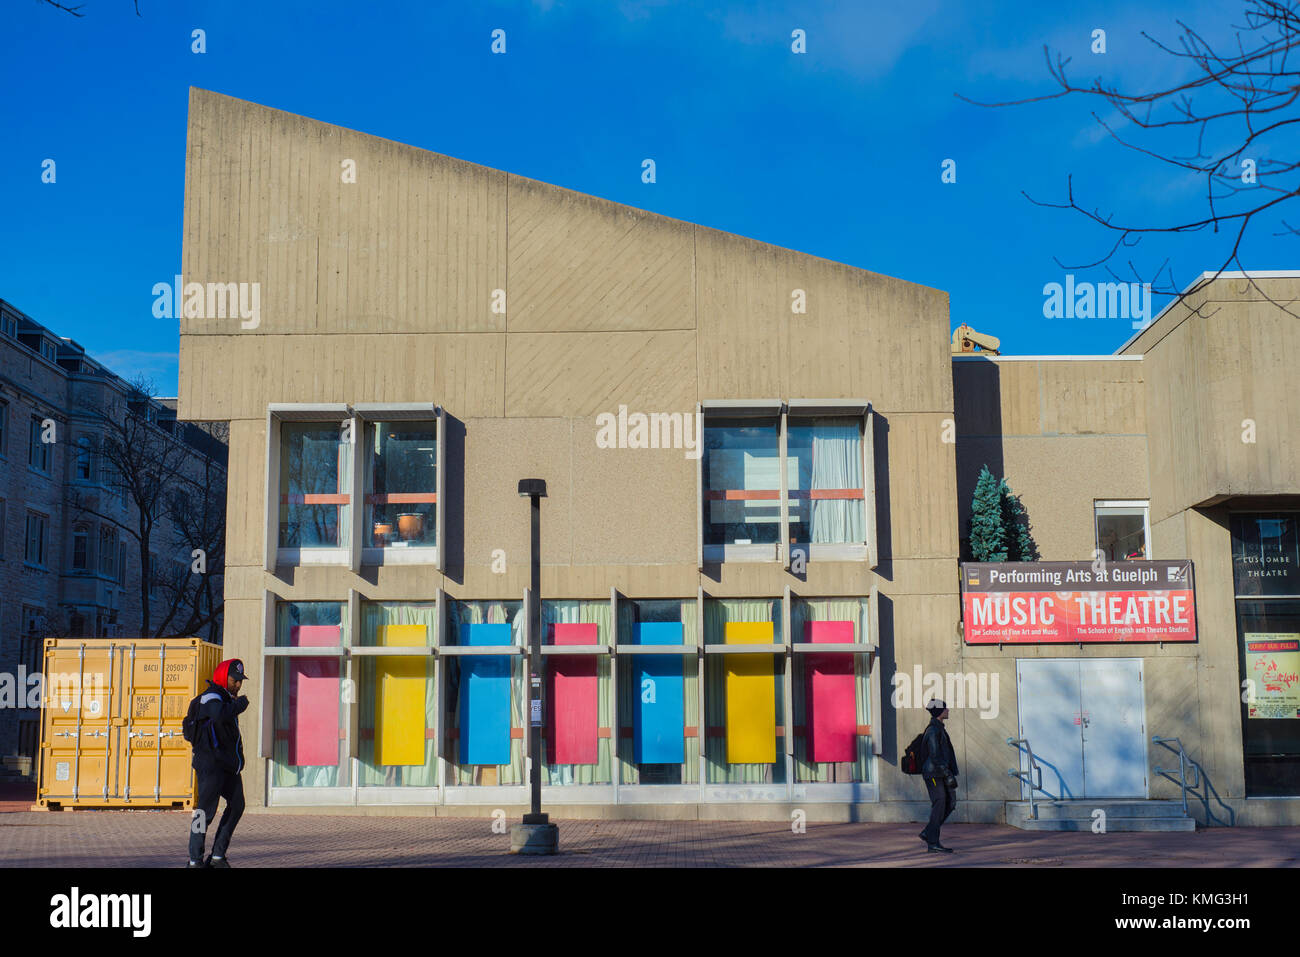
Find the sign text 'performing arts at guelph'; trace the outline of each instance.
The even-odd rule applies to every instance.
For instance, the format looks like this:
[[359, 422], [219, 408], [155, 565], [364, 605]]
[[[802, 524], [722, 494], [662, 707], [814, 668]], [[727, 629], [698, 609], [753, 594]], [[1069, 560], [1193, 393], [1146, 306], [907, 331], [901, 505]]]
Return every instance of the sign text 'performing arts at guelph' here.
[[985, 644], [1175, 641], [1196, 641], [1196, 621], [1192, 564], [1188, 560], [1115, 562], [1098, 565], [1086, 562], [999, 563], [962, 563], [963, 626], [966, 643]]

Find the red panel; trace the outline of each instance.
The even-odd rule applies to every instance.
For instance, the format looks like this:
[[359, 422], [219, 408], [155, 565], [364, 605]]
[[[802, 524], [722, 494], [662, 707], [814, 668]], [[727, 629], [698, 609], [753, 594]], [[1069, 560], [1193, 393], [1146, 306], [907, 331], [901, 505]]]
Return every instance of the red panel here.
[[[555, 656], [550, 659], [549, 678], [550, 726], [555, 732], [547, 737], [550, 762], [554, 764], [595, 764], [598, 756], [598, 692], [597, 659], [590, 654], [569, 656]], [[551, 636], [555, 645], [593, 645], [599, 642], [598, 625], [593, 624], [556, 624], [551, 626]]]
[[[338, 660], [333, 658], [309, 659], [289, 659], [289, 748], [288, 763], [292, 766], [337, 766], [339, 758], [340, 677]], [[302, 647], [338, 647], [341, 643], [340, 626], [293, 626], [290, 630], [290, 645]]]
[[[805, 704], [810, 732], [809, 739], [809, 758], [813, 763], [855, 761], [857, 756], [855, 698], [854, 659], [851, 653], [805, 655], [806, 693]], [[826, 621], [805, 623], [805, 640], [814, 643], [852, 643], [854, 639], [854, 623], [850, 621]]]
[[599, 643], [599, 636], [598, 625], [594, 623], [586, 624], [561, 624], [550, 625], [552, 642], [557, 645], [594, 645]]

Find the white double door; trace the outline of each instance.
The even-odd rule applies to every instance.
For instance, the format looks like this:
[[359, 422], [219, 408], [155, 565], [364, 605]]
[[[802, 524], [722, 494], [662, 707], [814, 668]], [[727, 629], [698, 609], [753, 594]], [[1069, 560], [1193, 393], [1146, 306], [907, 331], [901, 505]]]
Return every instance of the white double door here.
[[[1144, 699], [1143, 662], [1141, 658], [1018, 659], [1017, 664], [1019, 738], [1027, 739], [1042, 770], [1042, 783], [1048, 792], [1063, 799], [1100, 798], [1148, 798], [1147, 749]], [[1021, 770], [1028, 770], [1028, 758], [1021, 753]], [[1028, 798], [1028, 785], [1022, 787], [1023, 797]]]

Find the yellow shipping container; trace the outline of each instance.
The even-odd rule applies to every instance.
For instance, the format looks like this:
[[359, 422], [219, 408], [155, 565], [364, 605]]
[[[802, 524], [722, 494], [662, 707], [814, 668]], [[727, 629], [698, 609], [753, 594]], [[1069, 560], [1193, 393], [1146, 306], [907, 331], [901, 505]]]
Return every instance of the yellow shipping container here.
[[45, 640], [41, 743], [38, 776], [37, 808], [55, 810], [65, 807], [193, 807], [195, 782], [191, 764], [191, 748], [182, 735], [181, 725], [191, 699], [203, 688], [222, 657], [222, 647], [196, 638], [174, 639], [62, 638]]

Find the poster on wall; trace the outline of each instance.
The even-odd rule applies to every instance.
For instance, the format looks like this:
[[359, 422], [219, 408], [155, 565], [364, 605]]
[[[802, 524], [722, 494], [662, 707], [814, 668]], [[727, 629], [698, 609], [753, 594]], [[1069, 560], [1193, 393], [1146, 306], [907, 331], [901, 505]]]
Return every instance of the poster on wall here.
[[1300, 719], [1300, 633], [1270, 633], [1244, 632], [1246, 674], [1253, 684], [1253, 700], [1248, 700], [1248, 719]]
[[1085, 562], [962, 563], [961, 580], [964, 640], [969, 644], [1098, 643], [1109, 642], [1194, 642], [1197, 638], [1192, 562], [1185, 559], [1163, 561]]

